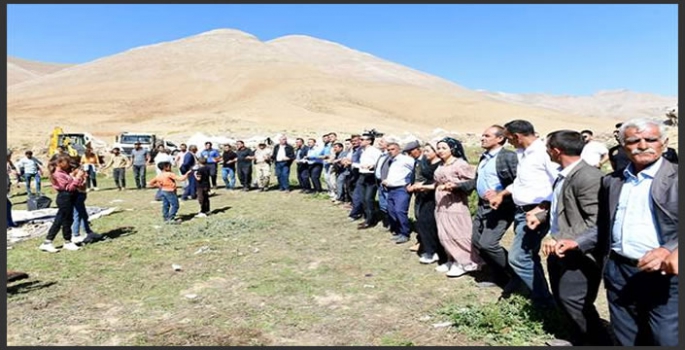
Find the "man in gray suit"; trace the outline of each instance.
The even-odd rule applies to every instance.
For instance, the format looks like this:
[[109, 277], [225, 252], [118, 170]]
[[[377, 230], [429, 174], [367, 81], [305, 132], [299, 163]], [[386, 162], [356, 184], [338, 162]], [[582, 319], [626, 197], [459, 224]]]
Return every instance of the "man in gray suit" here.
[[[579, 132], [568, 130], [560, 130], [547, 135], [547, 151], [552, 161], [560, 165], [560, 171], [553, 185], [553, 194], [550, 209], [547, 216], [539, 218], [549, 222], [549, 235], [542, 243], [543, 254], [547, 256], [547, 265], [552, 292], [557, 303], [574, 325], [570, 341], [574, 345], [611, 345], [603, 329], [599, 315], [594, 305], [598, 292], [601, 279], [600, 267], [590, 253], [584, 253], [578, 250], [573, 250], [557, 255], [555, 249], [558, 240], [573, 240], [589, 228], [596, 226], [599, 205], [598, 196], [603, 174], [598, 168], [590, 165], [580, 158], [585, 144], [583, 138]], [[538, 217], [531, 217], [528, 221], [534, 229], [539, 223]]]
[[630, 166], [603, 177], [599, 197], [599, 211], [597, 219], [597, 226], [589, 228], [574, 240], [564, 239], [558, 241], [555, 247], [556, 255], [563, 255], [574, 249], [578, 249], [583, 253], [594, 252], [595, 259], [604, 264], [604, 283], [607, 290], [611, 324], [617, 339], [623, 346], [643, 345], [678, 346], [678, 277], [661, 270], [663, 261], [678, 247], [678, 166], [662, 159], [662, 154], [667, 147], [668, 139], [664, 125], [660, 122], [643, 119], [636, 119], [624, 123], [619, 130], [619, 140], [631, 160]]

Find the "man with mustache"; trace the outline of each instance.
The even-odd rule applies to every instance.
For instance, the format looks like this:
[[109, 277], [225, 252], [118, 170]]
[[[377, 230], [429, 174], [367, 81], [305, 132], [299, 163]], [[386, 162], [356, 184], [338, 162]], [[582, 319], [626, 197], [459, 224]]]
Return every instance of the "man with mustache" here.
[[677, 165], [663, 158], [662, 154], [667, 147], [668, 139], [664, 125], [660, 122], [644, 119], [635, 119], [622, 124], [617, 138], [631, 161], [628, 166], [604, 177], [600, 189], [597, 225], [588, 229], [575, 239], [560, 239], [555, 246], [556, 255], [563, 255], [571, 250], [578, 249], [583, 253], [593, 252], [597, 261], [604, 264], [604, 282], [607, 292], [611, 324], [618, 341], [623, 346], [643, 345], [678, 346], [678, 277], [663, 270], [664, 261], [678, 248], [678, 170]]

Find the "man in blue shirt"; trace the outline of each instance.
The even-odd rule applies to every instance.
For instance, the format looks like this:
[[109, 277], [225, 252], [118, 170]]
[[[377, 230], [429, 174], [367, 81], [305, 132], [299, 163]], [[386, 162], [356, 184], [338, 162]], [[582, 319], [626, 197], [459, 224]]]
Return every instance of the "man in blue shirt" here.
[[212, 189], [216, 191], [217, 185], [217, 165], [220, 161], [220, 154], [217, 150], [212, 148], [212, 142], [205, 142], [205, 149], [202, 151], [200, 156], [206, 160], [206, 166], [209, 168]]
[[513, 222], [516, 209], [514, 203], [508, 197], [497, 210], [490, 206], [489, 200], [513, 182], [516, 175], [518, 160], [516, 153], [502, 147], [506, 144], [505, 129], [498, 125], [494, 125], [483, 131], [481, 138], [481, 146], [485, 151], [480, 158], [477, 168], [476, 178], [463, 184], [468, 191], [476, 190], [478, 197], [478, 205], [476, 213], [473, 218], [472, 235], [472, 243], [482, 259], [487, 263], [491, 273], [491, 281], [479, 283], [478, 287], [488, 287], [497, 285], [503, 288], [508, 284], [511, 278], [510, 267], [507, 260], [507, 250], [501, 246], [501, 239]]

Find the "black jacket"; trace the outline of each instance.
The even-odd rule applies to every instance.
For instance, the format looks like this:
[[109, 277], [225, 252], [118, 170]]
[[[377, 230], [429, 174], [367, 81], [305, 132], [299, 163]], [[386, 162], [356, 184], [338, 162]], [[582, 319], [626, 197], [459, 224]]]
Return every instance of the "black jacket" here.
[[[516, 176], [518, 162], [518, 158], [516, 152], [502, 148], [496, 156], [496, 169], [497, 175], [502, 186], [504, 188], [512, 184]], [[478, 173], [477, 172], [474, 179], [462, 183], [455, 189], [469, 193], [475, 190], [478, 177]], [[503, 204], [513, 203], [511, 196], [505, 196]], [[479, 163], [483, 160], [484, 156], [483, 154], [477, 163]]]
[[[290, 166], [295, 159], [295, 154], [294, 149], [290, 144], [286, 144], [285, 147], [285, 154], [290, 160], [287, 162]], [[276, 163], [276, 158], [280, 148], [280, 144], [278, 144], [274, 147], [272, 155], [272, 162]]]

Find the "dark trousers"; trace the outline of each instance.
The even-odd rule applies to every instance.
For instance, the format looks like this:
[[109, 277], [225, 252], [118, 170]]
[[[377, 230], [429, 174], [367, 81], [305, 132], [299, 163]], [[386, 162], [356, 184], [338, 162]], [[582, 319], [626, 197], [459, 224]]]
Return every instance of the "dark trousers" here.
[[573, 326], [571, 342], [575, 345], [583, 345], [584, 343], [592, 345], [611, 345], [608, 335], [604, 331], [598, 312], [594, 305], [598, 292], [601, 279], [601, 271], [596, 262], [578, 250], [567, 252], [564, 258], [560, 258], [555, 255], [550, 255], [547, 260], [547, 266], [553, 295], [557, 304], [572, 322]]
[[189, 198], [195, 199], [197, 195], [197, 181], [195, 178], [195, 171], [191, 171], [187, 179], [187, 184], [184, 189], [181, 199], [183, 200], [187, 200]]
[[217, 186], [217, 163], [208, 163], [205, 165], [209, 168], [210, 176], [210, 181], [212, 188], [216, 188]]
[[113, 175], [116, 186], [121, 189], [126, 187], [125, 174], [125, 172], [126, 168], [114, 168], [113, 171]]
[[59, 191], [56, 199], [56, 203], [58, 210], [55, 219], [47, 233], [46, 240], [49, 241], [53, 241], [60, 229], [62, 229], [63, 237], [66, 242], [70, 241], [72, 237], [72, 233], [73, 215], [76, 192]]
[[357, 173], [356, 176], [353, 176], [354, 179], [352, 183], [354, 184], [352, 191], [351, 201], [352, 203], [352, 208], [349, 215], [350, 217], [355, 218], [359, 217], [364, 215], [363, 196], [362, 185], [363, 179], [361, 175]]
[[352, 203], [352, 199], [358, 178], [358, 173], [354, 169], [350, 169], [348, 174], [345, 179], [345, 201]]
[[12, 204], [8, 197], [7, 202], [7, 227], [15, 227], [17, 226], [15, 222], [13, 221], [12, 216], [12, 210], [11, 212]]
[[678, 276], [662, 275], [658, 272], [640, 272], [636, 266], [609, 258], [604, 271], [604, 283], [607, 293], [612, 328], [620, 344], [624, 346], [646, 345], [665, 346], [678, 346]]
[[317, 163], [313, 163], [315, 164], [309, 164], [309, 170], [312, 187], [315, 192], [320, 192], [322, 191], [321, 180], [321, 176], [323, 169], [323, 164]]
[[509, 281], [509, 274], [511, 271], [508, 262], [508, 252], [500, 243], [502, 238], [506, 231], [512, 223], [514, 218], [515, 207], [511, 203], [502, 205], [498, 210], [494, 210], [480, 198], [476, 213], [473, 218], [472, 235], [472, 245], [479, 255], [488, 265], [492, 274], [493, 282], [503, 288]]
[[377, 189], [377, 185], [375, 176], [372, 172], [371, 174], [360, 174], [360, 187], [362, 202], [363, 207], [365, 216], [365, 223], [370, 226], [375, 225], [375, 201]]
[[210, 188], [203, 188], [199, 187], [197, 191], [197, 198], [200, 205], [200, 212], [205, 214], [209, 214], [210, 210], [209, 189]]
[[250, 165], [246, 166], [242, 165], [237, 167], [238, 175], [239, 180], [243, 188], [243, 190], [247, 190], [251, 187], [252, 177], [252, 166]]
[[134, 178], [136, 185], [137, 189], [142, 189], [146, 187], [146, 165], [133, 165], [133, 170]]
[[432, 255], [437, 253], [439, 257], [439, 265], [449, 261], [445, 252], [439, 240], [437, 225], [435, 219], [435, 195], [433, 191], [425, 193], [417, 193], [415, 203], [416, 227], [420, 244], [420, 252]]
[[392, 232], [409, 237], [411, 230], [408, 215], [409, 206], [411, 197], [404, 186], [400, 186], [402, 187], [388, 188], [385, 191], [387, 195], [387, 208], [388, 222]]
[[280, 190], [289, 190], [290, 163], [286, 161], [277, 161], [275, 164], [275, 170]]
[[312, 188], [311, 187], [309, 177], [309, 165], [305, 163], [298, 163], [297, 166], [297, 174], [298, 182], [300, 186], [300, 188], [304, 190], [308, 190]]

